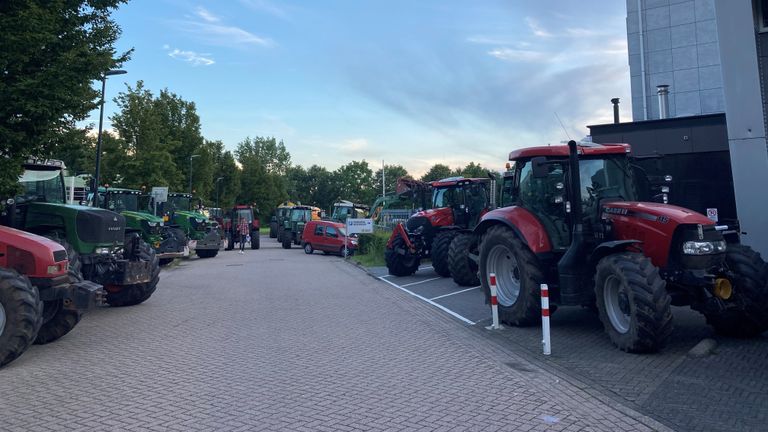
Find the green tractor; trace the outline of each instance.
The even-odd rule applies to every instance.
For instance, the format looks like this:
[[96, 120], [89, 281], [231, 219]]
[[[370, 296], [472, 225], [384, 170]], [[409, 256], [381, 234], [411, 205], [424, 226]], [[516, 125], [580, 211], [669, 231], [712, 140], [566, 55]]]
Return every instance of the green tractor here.
[[341, 200], [333, 204], [333, 211], [331, 216], [331, 220], [342, 223], [346, 222], [347, 218], [366, 218], [371, 208], [366, 205], [354, 203], [347, 200]]
[[126, 233], [126, 218], [118, 213], [98, 208], [66, 204], [63, 175], [64, 164], [60, 161], [29, 160], [24, 165], [24, 172], [20, 178], [21, 194], [9, 202], [4, 219], [4, 224], [53, 239], [65, 247], [69, 260], [69, 270], [77, 276], [104, 286], [107, 303], [112, 306], [128, 306], [142, 303], [154, 293], [159, 280], [159, 261], [154, 250], [135, 233]]
[[185, 256], [187, 249], [187, 238], [183, 230], [178, 227], [164, 224], [163, 218], [153, 215], [147, 210], [149, 197], [138, 190], [118, 188], [110, 188], [100, 187], [99, 192], [98, 206], [119, 213], [126, 218], [126, 233], [137, 232], [154, 250], [161, 266], [171, 263], [174, 259]]
[[292, 243], [297, 245], [301, 244], [301, 239], [306, 222], [313, 220], [313, 214], [319, 214], [321, 210], [315, 207], [301, 205], [297, 205], [290, 208], [288, 214], [284, 217], [283, 224], [283, 229], [281, 234], [282, 246], [285, 249], [290, 249]]
[[271, 219], [270, 226], [270, 238], [276, 238], [279, 243], [282, 243], [283, 239], [283, 234], [285, 226], [285, 222], [290, 214], [290, 210], [297, 204], [287, 201], [277, 207], [274, 214]]
[[209, 220], [208, 216], [192, 209], [192, 194], [172, 192], [168, 194], [167, 202], [163, 203], [158, 203], [157, 210], [168, 217], [169, 222], [181, 229], [186, 235], [189, 240], [189, 247], [190, 251], [194, 250], [198, 257], [203, 258], [211, 258], [217, 255], [221, 246], [222, 238], [217, 224]]

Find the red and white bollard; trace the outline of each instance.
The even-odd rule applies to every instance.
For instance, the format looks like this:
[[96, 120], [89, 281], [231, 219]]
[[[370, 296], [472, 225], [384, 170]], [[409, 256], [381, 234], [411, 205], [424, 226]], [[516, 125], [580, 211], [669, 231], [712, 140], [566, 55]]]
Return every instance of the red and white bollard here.
[[541, 294], [542, 327], [543, 333], [543, 355], [551, 355], [550, 324], [549, 294], [547, 284], [541, 284], [540, 288]]
[[494, 272], [489, 275], [490, 289], [490, 300], [492, 311], [492, 324], [489, 329], [495, 330], [499, 330], [501, 327], [499, 321], [498, 305], [497, 294], [497, 285], [496, 276]]

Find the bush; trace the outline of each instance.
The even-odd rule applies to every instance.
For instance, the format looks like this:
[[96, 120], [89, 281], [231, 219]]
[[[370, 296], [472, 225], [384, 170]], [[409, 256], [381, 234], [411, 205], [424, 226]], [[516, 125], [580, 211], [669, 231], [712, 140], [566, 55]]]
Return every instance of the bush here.
[[358, 253], [353, 257], [356, 261], [365, 266], [381, 266], [385, 265], [384, 254], [387, 242], [391, 234], [388, 232], [376, 232], [372, 234], [361, 234], [358, 239]]

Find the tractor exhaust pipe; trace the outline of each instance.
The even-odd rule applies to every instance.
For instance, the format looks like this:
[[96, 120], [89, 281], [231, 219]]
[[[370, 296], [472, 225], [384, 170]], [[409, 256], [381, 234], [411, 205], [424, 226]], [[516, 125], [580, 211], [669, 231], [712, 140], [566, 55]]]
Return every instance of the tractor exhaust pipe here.
[[580, 185], [579, 161], [577, 143], [572, 140], [568, 142], [569, 154], [568, 168], [570, 179], [567, 204], [569, 204], [572, 223], [571, 230], [571, 245], [558, 263], [560, 301], [561, 305], [580, 305], [589, 300], [590, 290], [585, 288], [588, 277], [588, 266], [585, 259], [587, 255], [586, 246]]
[[620, 99], [618, 98], [614, 98], [610, 100], [613, 105], [613, 122], [614, 124], [618, 124], [620, 123], [619, 112], [619, 103]]

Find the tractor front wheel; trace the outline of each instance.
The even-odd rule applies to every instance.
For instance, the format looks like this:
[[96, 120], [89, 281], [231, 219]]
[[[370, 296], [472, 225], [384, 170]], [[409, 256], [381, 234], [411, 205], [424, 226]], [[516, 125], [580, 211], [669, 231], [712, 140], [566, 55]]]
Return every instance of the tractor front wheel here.
[[40, 301], [37, 289], [31, 285], [28, 279], [12, 270], [0, 268], [0, 366], [7, 364], [23, 354], [36, 338], [42, 322], [43, 303]]
[[251, 240], [250, 242], [252, 251], [260, 248], [260, 232], [257, 230], [253, 231], [251, 231]]
[[440, 230], [436, 235], [432, 244], [431, 252], [432, 266], [437, 274], [443, 277], [451, 277], [451, 268], [449, 265], [449, 249], [452, 242], [458, 233], [454, 230]]
[[139, 256], [141, 260], [150, 261], [151, 277], [148, 282], [118, 287], [112, 290], [105, 286], [107, 292], [106, 301], [110, 306], [117, 307], [137, 305], [149, 299], [156, 289], [159, 281], [159, 276], [160, 272], [159, 261], [154, 251], [147, 243], [142, 241], [140, 247]]
[[673, 323], [671, 309], [671, 299], [666, 289], [666, 285], [658, 270], [647, 257], [638, 253], [619, 253], [602, 258], [597, 266], [595, 280], [595, 289], [599, 316], [612, 342], [620, 349], [627, 352], [654, 352], [663, 347], [673, 330]]
[[290, 249], [292, 244], [292, 240], [290, 234], [291, 233], [285, 233], [284, 231], [282, 238], [282, 248], [286, 249]]
[[478, 267], [476, 262], [470, 258], [470, 253], [477, 253], [477, 244], [476, 237], [471, 233], [459, 233], [452, 241], [449, 249], [448, 258], [448, 264], [451, 270], [451, 274], [455, 283], [461, 286], [477, 286], [480, 282], [478, 278]]
[[758, 253], [746, 246], [735, 244], [728, 244], [726, 255], [726, 265], [732, 273], [732, 280], [728, 280], [729, 287], [728, 298], [723, 300], [723, 308], [716, 312], [705, 313], [707, 323], [713, 326], [717, 333], [727, 336], [745, 338], [758, 336], [768, 329], [768, 266]]
[[[60, 299], [59, 300], [45, 301], [43, 308], [43, 322], [41, 327], [34, 342], [36, 344], [46, 344], [54, 341], [62, 337], [71, 331], [81, 319], [82, 313], [78, 311], [70, 310], [64, 308], [64, 300]], [[80, 278], [70, 274], [72, 278]]]
[[501, 225], [492, 227], [483, 235], [480, 247], [480, 278], [486, 297], [487, 302], [490, 303], [490, 275], [495, 273], [497, 284], [497, 297], [499, 308], [500, 320], [511, 325], [524, 326], [532, 325], [540, 322], [541, 317], [540, 298], [540, 284], [544, 282], [543, 270], [535, 255], [521, 242], [513, 231]]
[[276, 238], [277, 236], [277, 224], [275, 223], [270, 223], [270, 227], [269, 236], [271, 238]]
[[[420, 263], [420, 259], [418, 256], [411, 254], [405, 242], [400, 236], [396, 236], [392, 241], [392, 248], [387, 248], [385, 252], [385, 260], [388, 268], [389, 274], [400, 277], [411, 275], [417, 271]], [[405, 251], [402, 255], [398, 250]]]
[[207, 249], [201, 250], [199, 249], [195, 251], [195, 252], [199, 258], [212, 258], [218, 255], [218, 249]]

